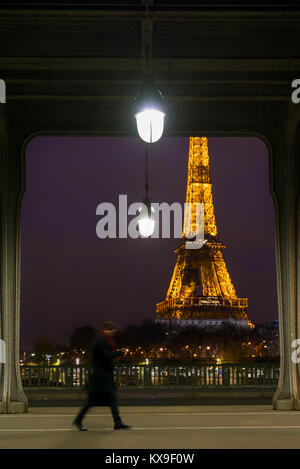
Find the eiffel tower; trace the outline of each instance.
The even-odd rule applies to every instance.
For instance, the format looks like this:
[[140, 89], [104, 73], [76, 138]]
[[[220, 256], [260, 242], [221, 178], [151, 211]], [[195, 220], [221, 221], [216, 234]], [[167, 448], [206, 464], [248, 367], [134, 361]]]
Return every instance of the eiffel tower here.
[[[248, 298], [238, 298], [224, 260], [222, 252], [225, 246], [219, 239], [214, 211], [209, 163], [208, 142], [207, 137], [190, 137], [186, 202], [191, 204], [204, 203], [204, 234], [205, 244], [199, 249], [186, 249], [186, 237], [184, 231], [182, 235], [183, 243], [174, 251], [177, 255], [177, 260], [174, 271], [165, 300], [156, 305], [157, 322], [169, 322], [180, 325], [217, 326], [228, 324], [239, 327], [255, 327], [247, 315]], [[195, 219], [194, 213], [185, 212], [185, 217], [192, 217], [190, 221], [192, 228], [195, 234]]]

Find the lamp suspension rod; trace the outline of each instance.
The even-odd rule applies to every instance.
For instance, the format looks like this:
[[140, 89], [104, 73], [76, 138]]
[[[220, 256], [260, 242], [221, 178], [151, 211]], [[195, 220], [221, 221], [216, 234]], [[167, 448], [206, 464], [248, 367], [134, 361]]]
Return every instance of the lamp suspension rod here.
[[148, 190], [149, 186], [148, 181], [148, 144], [146, 141], [145, 146], [145, 177], [146, 181], [145, 185], [146, 195], [146, 199], [148, 199]]
[[145, 48], [144, 52], [146, 60], [146, 71], [147, 75], [151, 74], [152, 70], [151, 58], [152, 40], [152, 25], [150, 20], [149, 11], [149, 5], [150, 5], [154, 4], [152, 0], [144, 0], [145, 8], [145, 21], [144, 34]]

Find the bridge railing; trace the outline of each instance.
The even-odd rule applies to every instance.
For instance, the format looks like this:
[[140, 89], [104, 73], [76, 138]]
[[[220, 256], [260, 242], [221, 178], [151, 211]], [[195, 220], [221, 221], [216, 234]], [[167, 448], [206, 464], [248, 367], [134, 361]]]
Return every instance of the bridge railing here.
[[[174, 366], [174, 365], [127, 365], [118, 364], [114, 369], [115, 382], [121, 387], [133, 387], [137, 388], [152, 387], [177, 387], [186, 386], [190, 387], [213, 386], [277, 386], [279, 375], [279, 363], [265, 364], [207, 364]], [[88, 382], [89, 367], [85, 365], [63, 366], [33, 366], [21, 365], [21, 378], [24, 387], [37, 388], [49, 387], [70, 388], [84, 388]]]

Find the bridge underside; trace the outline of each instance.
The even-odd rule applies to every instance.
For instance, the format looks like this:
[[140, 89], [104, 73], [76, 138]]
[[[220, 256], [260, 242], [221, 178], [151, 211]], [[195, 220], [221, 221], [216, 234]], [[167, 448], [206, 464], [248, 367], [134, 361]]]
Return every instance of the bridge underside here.
[[[276, 245], [279, 310], [281, 366], [279, 384], [273, 400], [275, 409], [300, 409], [299, 368], [291, 359], [292, 343], [299, 335], [300, 313], [300, 252], [299, 243], [300, 221], [299, 196], [300, 106], [291, 102], [291, 82], [300, 76], [300, 11], [298, 6], [270, 6], [241, 7], [233, 1], [222, 6], [212, 3], [198, 7], [183, 7], [175, 0], [169, 8], [164, 2], [156, 1], [150, 9], [152, 29], [152, 66], [157, 82], [166, 98], [166, 136], [215, 135], [258, 136], [264, 140], [270, 151], [270, 188], [274, 201], [276, 225]], [[6, 364], [0, 364], [0, 413], [27, 411], [27, 403], [21, 383], [19, 365], [20, 264], [20, 205], [25, 186], [25, 152], [28, 141], [36, 135], [87, 135], [136, 136], [133, 114], [133, 102], [146, 62], [143, 53], [146, 36], [143, 7], [139, 1], [133, 1], [131, 9], [113, 1], [105, 7], [77, 2], [51, 3], [40, 0], [37, 8], [34, 2], [2, 2], [0, 8], [0, 76], [7, 84], [7, 103], [0, 105], [0, 170], [1, 214], [0, 239], [1, 279], [0, 338], [6, 342]]]

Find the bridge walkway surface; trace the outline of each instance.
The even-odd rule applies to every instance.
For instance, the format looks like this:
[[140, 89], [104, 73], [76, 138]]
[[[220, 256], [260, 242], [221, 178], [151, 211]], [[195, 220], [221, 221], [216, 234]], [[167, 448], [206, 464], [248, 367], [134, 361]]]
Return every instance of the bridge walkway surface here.
[[221, 401], [219, 405], [175, 405], [169, 406], [159, 405], [120, 405], [120, 412], [124, 422], [132, 426], [132, 430], [114, 431], [112, 423], [112, 417], [109, 408], [99, 407], [91, 409], [84, 421], [88, 432], [80, 432], [71, 424], [78, 410], [78, 406], [46, 406], [38, 405], [30, 407], [29, 412], [24, 414], [0, 414], [0, 449], [105, 449], [110, 456], [113, 449], [254, 449], [300, 449], [300, 411], [274, 411], [271, 405], [262, 404], [246, 405], [232, 404], [222, 405]]

